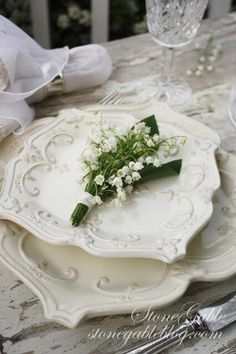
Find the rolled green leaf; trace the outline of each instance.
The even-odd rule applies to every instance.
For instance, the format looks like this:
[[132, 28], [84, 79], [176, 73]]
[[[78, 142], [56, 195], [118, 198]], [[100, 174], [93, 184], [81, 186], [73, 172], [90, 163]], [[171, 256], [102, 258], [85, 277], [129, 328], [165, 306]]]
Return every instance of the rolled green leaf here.
[[156, 167], [152, 165], [147, 165], [140, 171], [141, 179], [137, 182], [141, 182], [141, 183], [157, 179], [164, 178], [176, 175], [179, 175], [181, 170], [182, 164], [182, 160], [181, 159], [177, 160], [171, 161], [159, 167]]
[[72, 225], [76, 227], [80, 225], [80, 224], [83, 220], [87, 214], [89, 210], [88, 206], [84, 205], [86, 204], [78, 203], [71, 216], [71, 219]]
[[152, 135], [157, 134], [159, 135], [159, 130], [155, 116], [156, 115], [152, 115], [150, 116], [145, 118], [140, 121], [143, 122], [147, 125], [145, 126], [147, 126], [151, 129], [150, 134], [150, 136], [154, 136]]

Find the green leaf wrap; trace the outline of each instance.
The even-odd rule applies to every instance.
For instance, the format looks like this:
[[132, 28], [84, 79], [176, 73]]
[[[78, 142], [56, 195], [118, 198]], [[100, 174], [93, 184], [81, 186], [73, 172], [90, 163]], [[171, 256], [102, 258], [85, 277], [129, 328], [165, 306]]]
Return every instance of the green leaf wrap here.
[[152, 115], [150, 116], [145, 118], [140, 121], [143, 122], [151, 129], [150, 134], [152, 137], [154, 134], [158, 134], [159, 136], [159, 130], [155, 116], [156, 115]]
[[170, 176], [177, 175], [180, 173], [182, 165], [182, 160], [181, 159], [177, 160], [171, 161], [159, 167], [156, 167], [152, 165], [148, 165], [143, 168], [140, 172], [141, 178], [142, 179], [137, 182], [145, 182], [161, 178], [169, 177]]

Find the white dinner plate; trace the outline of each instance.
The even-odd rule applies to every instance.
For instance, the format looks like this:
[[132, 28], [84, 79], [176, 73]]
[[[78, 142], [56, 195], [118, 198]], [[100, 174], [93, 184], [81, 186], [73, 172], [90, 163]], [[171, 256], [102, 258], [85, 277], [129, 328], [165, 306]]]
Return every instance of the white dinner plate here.
[[[212, 196], [221, 183], [215, 159], [215, 151], [219, 144], [219, 137], [213, 133], [206, 135], [204, 126], [172, 111], [166, 106], [153, 103], [152, 113], [156, 114], [161, 134], [168, 136], [187, 136], [187, 142], [171, 159], [183, 158], [183, 164], [180, 176], [161, 179], [140, 185], [123, 204], [121, 208], [111, 207], [106, 203], [99, 207], [94, 207], [82, 224], [76, 228], [71, 225], [70, 216], [84, 189], [80, 181], [82, 176], [79, 159], [93, 124], [101, 114], [103, 119], [119, 125], [132, 124], [136, 121], [136, 113], [130, 108], [119, 110], [115, 105], [109, 109], [99, 106], [86, 112], [73, 109], [62, 111], [59, 117], [30, 136], [27, 140], [24, 148], [18, 157], [9, 162], [6, 169], [6, 176], [0, 198], [0, 217], [13, 221], [22, 226], [44, 241], [58, 245], [77, 245], [93, 255], [112, 257], [138, 257], [158, 259], [170, 263], [185, 257], [187, 244], [208, 222], [212, 214]], [[144, 104], [138, 113], [144, 118], [149, 114]], [[172, 116], [172, 122], [168, 122], [166, 116]], [[162, 117], [163, 109], [166, 117]]]

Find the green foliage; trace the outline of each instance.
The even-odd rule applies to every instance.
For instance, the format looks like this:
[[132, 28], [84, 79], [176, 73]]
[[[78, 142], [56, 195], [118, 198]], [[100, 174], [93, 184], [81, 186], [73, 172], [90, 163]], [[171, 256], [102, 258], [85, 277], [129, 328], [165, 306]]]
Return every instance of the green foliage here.
[[31, 26], [30, 5], [30, 1], [28, 0], [0, 0], [0, 14], [4, 16], [13, 22], [23, 30], [29, 34], [31, 35], [32, 29], [31, 31]]
[[152, 165], [146, 165], [140, 172], [141, 176], [140, 183], [144, 183], [150, 181], [162, 178], [173, 176], [180, 174], [181, 169], [182, 165], [182, 160], [180, 159], [178, 160], [171, 161], [159, 167], [158, 168]]
[[[143, 32], [146, 30], [146, 26], [145, 11], [146, 13], [145, 4], [145, 0], [110, 0], [110, 40], [117, 39], [125, 37], [134, 35], [134, 34]], [[143, 26], [143, 31], [141, 30]]]
[[152, 137], [154, 134], [158, 134], [159, 136], [159, 129], [157, 123], [157, 122], [154, 115], [152, 115], [142, 120], [141, 122], [143, 122], [151, 129], [150, 134]]
[[74, 47], [80, 45], [90, 43], [91, 20], [90, 9], [90, 1], [79, 0], [75, 1], [54, 0], [50, 0], [51, 29], [51, 34], [53, 47], [60, 47], [66, 45], [70, 47]]

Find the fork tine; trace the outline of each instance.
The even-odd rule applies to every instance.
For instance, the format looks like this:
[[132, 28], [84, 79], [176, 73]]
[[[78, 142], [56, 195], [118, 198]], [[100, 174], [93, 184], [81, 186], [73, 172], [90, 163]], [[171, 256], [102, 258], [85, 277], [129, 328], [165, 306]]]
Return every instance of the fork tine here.
[[107, 102], [106, 104], [114, 105], [118, 104], [121, 99], [120, 95], [118, 94], [113, 97], [113, 98], [108, 101]]
[[122, 98], [120, 97], [122, 96], [118, 97], [117, 97], [116, 101], [112, 103], [115, 105], [116, 105], [120, 103]]
[[116, 103], [119, 98], [119, 101], [121, 97], [118, 91], [116, 90], [114, 91], [113, 91], [106, 96], [101, 100], [100, 99], [99, 104], [105, 105], [106, 104], [116, 104]]
[[104, 101], [103, 104], [113, 104], [113, 102], [117, 99], [117, 95], [118, 95], [117, 91], [114, 91], [112, 95], [108, 98], [106, 98], [108, 99]]
[[111, 92], [104, 97], [104, 98], [99, 101], [99, 104], [105, 104], [105, 103], [113, 98], [117, 91], [113, 91]]
[[228, 105], [228, 114], [231, 122], [236, 129], [236, 119], [235, 119], [233, 111], [230, 105]]

